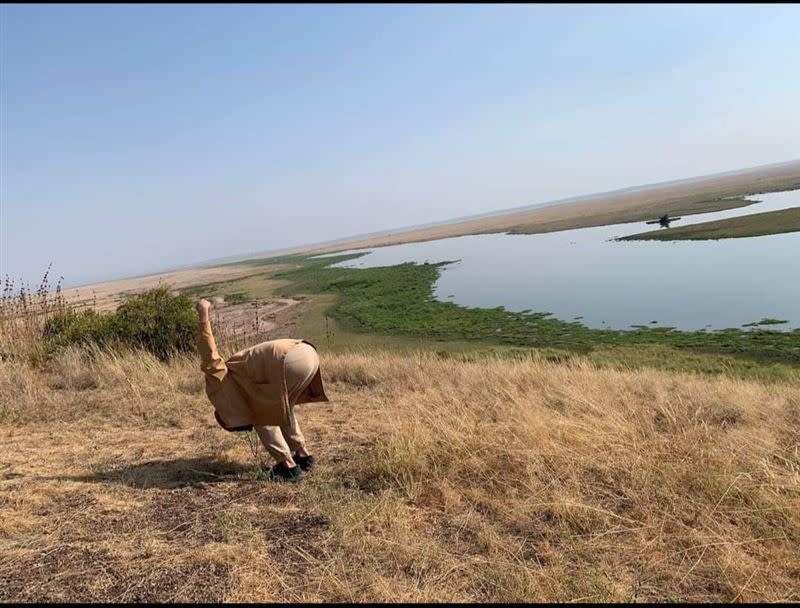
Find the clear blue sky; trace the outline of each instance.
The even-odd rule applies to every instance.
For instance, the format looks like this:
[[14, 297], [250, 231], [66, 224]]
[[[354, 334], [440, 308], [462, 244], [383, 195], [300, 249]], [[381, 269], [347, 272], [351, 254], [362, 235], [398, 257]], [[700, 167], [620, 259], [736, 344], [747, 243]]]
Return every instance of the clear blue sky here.
[[569, 196], [800, 158], [800, 5], [575, 6], [277, 5], [71, 6], [0, 6], [0, 191], [2, 211], [0, 272], [35, 282], [49, 263], [71, 284], [141, 273], [219, 257], [296, 245], [551, 200]]

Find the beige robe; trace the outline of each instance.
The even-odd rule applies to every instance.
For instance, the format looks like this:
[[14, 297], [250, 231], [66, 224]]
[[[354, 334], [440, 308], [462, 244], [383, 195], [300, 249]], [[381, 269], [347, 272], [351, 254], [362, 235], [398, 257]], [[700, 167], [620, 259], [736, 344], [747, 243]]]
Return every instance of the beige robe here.
[[[281, 339], [264, 342], [238, 352], [225, 361], [219, 355], [209, 322], [201, 323], [198, 344], [201, 360], [201, 368], [205, 375], [206, 393], [214, 407], [218, 423], [227, 430], [254, 425], [285, 426], [290, 424], [290, 406], [284, 368], [284, 359], [288, 351], [296, 344], [308, 341], [295, 339]], [[301, 403], [329, 401], [324, 391], [320, 372], [318, 369], [309, 385], [295, 403]]]

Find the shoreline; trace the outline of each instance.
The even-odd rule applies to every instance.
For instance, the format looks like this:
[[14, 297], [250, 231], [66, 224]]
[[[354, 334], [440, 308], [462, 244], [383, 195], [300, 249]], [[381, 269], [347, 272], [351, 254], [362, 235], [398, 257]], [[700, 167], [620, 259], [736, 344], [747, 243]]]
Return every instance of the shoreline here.
[[297, 254], [321, 254], [435, 240], [460, 236], [498, 233], [533, 234], [640, 221], [656, 218], [666, 213], [673, 215], [691, 215], [748, 206], [756, 202], [744, 202], [745, 196], [800, 189], [800, 160], [781, 164], [643, 186], [584, 196], [573, 202], [541, 206], [520, 211], [509, 210], [486, 217], [458, 221], [422, 228], [410, 229], [368, 238], [355, 237], [327, 244], [310, 244], [263, 254], [252, 254], [226, 258], [230, 261], [213, 264], [207, 261], [191, 265], [184, 265], [183, 269], [87, 284], [66, 289], [64, 293], [104, 291], [140, 289], [155, 285], [161, 280], [177, 276], [184, 277], [199, 274], [231, 271], [231, 279], [251, 270], [253, 260], [273, 260]]

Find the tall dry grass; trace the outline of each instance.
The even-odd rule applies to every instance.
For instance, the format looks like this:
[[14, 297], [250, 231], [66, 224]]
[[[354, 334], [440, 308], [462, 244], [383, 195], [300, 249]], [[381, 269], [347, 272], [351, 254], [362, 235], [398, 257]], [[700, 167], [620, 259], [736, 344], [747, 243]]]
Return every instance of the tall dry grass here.
[[[66, 313], [95, 312], [104, 317], [111, 315], [111, 311], [99, 311], [95, 296], [91, 299], [81, 299], [76, 295], [68, 300], [64, 295], [61, 276], [54, 287], [50, 283], [51, 267], [47, 268], [39, 284], [34, 290], [26, 283], [17, 284], [8, 274], [4, 276], [0, 298], [0, 361], [21, 361], [41, 366], [58, 348], [48, 344], [46, 333], [47, 322], [58, 316], [63, 319]], [[245, 322], [232, 322], [219, 315], [217, 310], [212, 319], [212, 325], [221, 351], [230, 354], [253, 343], [272, 338], [271, 332], [263, 331], [259, 316], [259, 302], [255, 301], [250, 319]], [[174, 296], [180, 293], [168, 285], [159, 283], [157, 288], [152, 288], [139, 296], [150, 294], [163, 287]], [[172, 339], [175, 352], [186, 350], [178, 340], [180, 336], [178, 330], [173, 330]], [[156, 306], [150, 305], [149, 309], [138, 311], [137, 315], [144, 318], [159, 312]], [[169, 340], [169, 335], [160, 340], [150, 337], [154, 349], [157, 345], [163, 351], [162, 341]], [[173, 325], [181, 311], [175, 310], [170, 321]], [[98, 349], [89, 347], [85, 353], [98, 353]]]
[[47, 319], [54, 314], [64, 312], [69, 305], [63, 296], [61, 285], [64, 277], [60, 277], [53, 290], [50, 283], [51, 265], [45, 272], [37, 288], [33, 290], [29, 284], [18, 284], [8, 275], [3, 276], [3, 286], [0, 295], [0, 361], [14, 358], [37, 362], [42, 360], [44, 353], [44, 344], [42, 338], [43, 327]]
[[107, 354], [72, 350], [36, 369], [20, 362], [0, 365], [0, 432], [7, 458], [0, 476], [0, 598], [5, 600], [434, 601], [790, 601], [800, 597], [800, 387], [657, 372], [600, 370], [583, 363], [555, 364], [541, 360], [458, 362], [426, 354], [407, 356], [373, 353], [322, 356], [323, 372], [333, 404], [301, 406], [298, 415], [321, 465], [298, 486], [281, 486], [263, 482], [264, 450], [254, 456], [252, 439], [225, 433], [214, 425], [195, 360], [181, 356], [165, 364], [143, 353]]

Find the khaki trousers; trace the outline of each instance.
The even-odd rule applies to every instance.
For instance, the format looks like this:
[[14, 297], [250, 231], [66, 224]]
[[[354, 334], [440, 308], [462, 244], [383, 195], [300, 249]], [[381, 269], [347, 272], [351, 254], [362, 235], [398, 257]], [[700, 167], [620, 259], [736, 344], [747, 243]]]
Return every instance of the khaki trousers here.
[[319, 359], [316, 351], [311, 345], [304, 343], [299, 343], [290, 349], [286, 356], [284, 365], [290, 408], [290, 424], [286, 426], [254, 426], [255, 430], [264, 446], [276, 462], [280, 463], [290, 458], [293, 453], [304, 447], [305, 441], [295, 415], [294, 406], [297, 400], [309, 384], [319, 368]]

